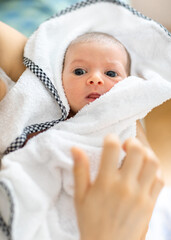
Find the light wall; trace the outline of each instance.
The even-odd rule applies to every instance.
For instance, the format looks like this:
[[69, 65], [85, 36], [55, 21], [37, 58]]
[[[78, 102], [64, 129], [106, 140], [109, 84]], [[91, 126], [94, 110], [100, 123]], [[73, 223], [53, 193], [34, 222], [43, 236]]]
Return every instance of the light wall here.
[[171, 31], [171, 0], [130, 0], [130, 5], [132, 6], [149, 17], [150, 17], [159, 22], [163, 25], [170, 31]]

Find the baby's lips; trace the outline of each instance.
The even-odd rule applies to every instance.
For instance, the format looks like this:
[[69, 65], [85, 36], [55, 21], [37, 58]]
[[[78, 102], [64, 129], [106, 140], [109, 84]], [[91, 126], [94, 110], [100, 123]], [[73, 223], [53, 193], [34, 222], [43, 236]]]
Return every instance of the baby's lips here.
[[88, 95], [87, 98], [91, 98], [95, 99], [100, 97], [102, 95], [98, 93], [92, 93]]

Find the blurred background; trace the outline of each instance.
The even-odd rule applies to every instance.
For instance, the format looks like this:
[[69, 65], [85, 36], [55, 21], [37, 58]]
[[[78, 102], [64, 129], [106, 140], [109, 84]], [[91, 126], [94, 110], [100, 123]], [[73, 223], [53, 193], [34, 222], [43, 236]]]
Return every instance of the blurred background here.
[[[0, 21], [4, 22], [9, 25], [21, 32], [28, 37], [40, 24], [41, 23], [51, 16], [71, 5], [81, 1], [83, 0], [0, 0]], [[128, 2], [127, 0], [123, 0], [123, 2]]]
[[[33, 33], [40, 24], [51, 16], [71, 5], [82, 1], [80, 0], [0, 0], [0, 20], [13, 27], [28, 37]], [[156, 108], [145, 118], [144, 123], [148, 139], [153, 149], [156, 153], [161, 161], [162, 166], [164, 173], [165, 180], [167, 185], [171, 185], [171, 100]], [[171, 32], [171, 0], [122, 0], [122, 2], [129, 4], [144, 14], [160, 23], [164, 26]]]
[[[148, 139], [153, 149], [161, 161], [161, 163], [163, 170], [165, 180], [166, 184], [171, 186], [171, 99], [158, 107], [157, 107], [150, 112], [145, 119], [145, 126]], [[130, 4], [135, 8], [149, 17], [160, 23], [164, 26], [171, 32], [171, 0], [130, 0]]]

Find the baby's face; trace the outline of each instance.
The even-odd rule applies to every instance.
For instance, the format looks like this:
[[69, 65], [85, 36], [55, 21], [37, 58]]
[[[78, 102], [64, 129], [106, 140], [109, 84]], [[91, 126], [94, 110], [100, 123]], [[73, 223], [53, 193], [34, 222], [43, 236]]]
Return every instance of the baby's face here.
[[127, 56], [125, 51], [117, 44], [108, 44], [93, 42], [86, 43], [79, 43], [71, 45], [68, 49], [66, 55], [64, 64], [63, 75], [63, 87], [73, 114], [77, 113], [77, 112], [87, 104], [94, 101], [102, 95], [107, 92], [116, 84], [120, 81], [127, 77], [127, 73], [126, 69], [127, 63]]

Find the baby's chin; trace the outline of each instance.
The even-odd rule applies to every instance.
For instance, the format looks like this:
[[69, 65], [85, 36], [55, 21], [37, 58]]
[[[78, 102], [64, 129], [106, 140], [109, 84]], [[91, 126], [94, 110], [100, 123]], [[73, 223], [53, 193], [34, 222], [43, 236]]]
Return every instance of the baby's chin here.
[[68, 119], [75, 116], [77, 113], [87, 105], [89, 104], [87, 103], [85, 104], [81, 107], [76, 110], [72, 110], [74, 109], [70, 108], [69, 114], [67, 118]]
[[97, 97], [93, 97], [95, 96], [88, 98], [86, 98], [86, 100], [85, 104], [84, 104], [80, 107], [76, 109], [73, 110], [73, 108], [70, 108], [70, 111], [67, 119], [71, 117], [73, 117], [83, 108], [90, 103], [93, 102], [100, 97], [100, 95]]

